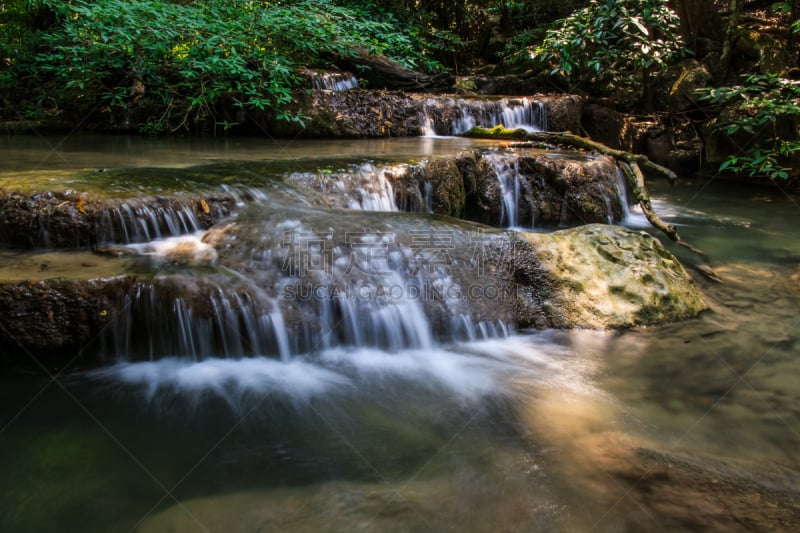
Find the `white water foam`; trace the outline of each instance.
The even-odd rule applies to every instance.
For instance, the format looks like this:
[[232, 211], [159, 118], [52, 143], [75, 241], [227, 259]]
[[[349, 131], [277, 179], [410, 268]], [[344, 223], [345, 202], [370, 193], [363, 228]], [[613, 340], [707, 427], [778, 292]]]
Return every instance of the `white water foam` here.
[[550, 342], [546, 337], [517, 335], [508, 338], [471, 342], [428, 349], [412, 349], [393, 352], [370, 348], [334, 348], [285, 360], [262, 357], [231, 359], [209, 359], [200, 361], [178, 358], [166, 358], [156, 361], [120, 363], [88, 372], [86, 377], [108, 384], [132, 387], [149, 403], [158, 406], [164, 401], [173, 402], [179, 397], [195, 407], [203, 398], [221, 398], [234, 410], [240, 410], [246, 398], [272, 397], [300, 405], [313, 399], [336, 394], [384, 393], [393, 386], [403, 390], [413, 387], [431, 391], [461, 402], [475, 402], [487, 397], [507, 394], [507, 380], [545, 383], [572, 389], [585, 389], [588, 385], [576, 355], [570, 348]]
[[194, 233], [154, 240], [143, 243], [126, 245], [141, 255], [147, 255], [165, 261], [191, 264], [193, 265], [214, 263], [217, 258], [217, 252], [213, 247], [202, 240], [206, 231], [198, 231]]

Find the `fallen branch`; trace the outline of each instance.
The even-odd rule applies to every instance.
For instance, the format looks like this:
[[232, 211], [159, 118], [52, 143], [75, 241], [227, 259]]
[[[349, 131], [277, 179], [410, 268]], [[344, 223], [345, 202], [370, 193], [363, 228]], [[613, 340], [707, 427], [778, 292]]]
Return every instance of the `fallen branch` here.
[[464, 135], [468, 137], [511, 140], [553, 144], [595, 151], [612, 157], [616, 159], [625, 173], [635, 201], [640, 205], [644, 214], [651, 225], [664, 233], [673, 241], [706, 259], [706, 254], [680, 238], [675, 227], [662, 221], [653, 208], [649, 193], [646, 188], [642, 168], [667, 178], [672, 185], [677, 179], [677, 175], [673, 171], [653, 162], [645, 156], [610, 148], [601, 143], [567, 132], [530, 132], [524, 129], [510, 130], [498, 126], [491, 129], [475, 127]]
[[532, 132], [522, 129], [513, 130], [505, 129], [501, 125], [491, 129], [475, 127], [463, 136], [475, 138], [484, 138], [514, 140], [565, 145], [587, 150], [593, 150], [615, 158], [619, 161], [636, 164], [648, 171], [666, 177], [672, 185], [677, 179], [677, 175], [669, 169], [653, 162], [645, 156], [611, 148], [601, 143], [574, 134], [570, 132]]
[[640, 206], [645, 216], [652, 226], [660, 230], [664, 233], [673, 241], [677, 244], [690, 250], [707, 260], [707, 255], [701, 250], [682, 240], [678, 234], [676, 228], [672, 225], [665, 223], [657, 214], [653, 208], [649, 193], [646, 188], [644, 182], [644, 175], [636, 162], [627, 162], [620, 165], [626, 175], [634, 199]]

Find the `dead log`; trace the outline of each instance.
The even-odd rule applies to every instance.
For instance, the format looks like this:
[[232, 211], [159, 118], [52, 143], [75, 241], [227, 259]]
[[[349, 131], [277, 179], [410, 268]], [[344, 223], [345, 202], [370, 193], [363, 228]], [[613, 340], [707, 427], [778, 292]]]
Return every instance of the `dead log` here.
[[677, 175], [671, 170], [655, 163], [645, 156], [611, 148], [601, 143], [574, 134], [570, 132], [530, 132], [524, 129], [510, 130], [498, 126], [491, 129], [475, 127], [464, 135], [468, 137], [513, 140], [564, 145], [586, 150], [591, 150], [608, 155], [618, 160], [628, 163], [635, 163], [649, 172], [660, 175], [668, 179], [672, 185], [677, 179]]
[[652, 203], [644, 182], [644, 175], [636, 162], [629, 163], [625, 162], [621, 166], [628, 180], [634, 200], [639, 204], [645, 216], [652, 226], [658, 229], [664, 233], [673, 241], [677, 244], [690, 250], [707, 260], [707, 255], [701, 250], [681, 239], [675, 226], [665, 223], [658, 215], [652, 207]]
[[358, 72], [358, 76], [367, 81], [370, 87], [376, 89], [399, 90], [410, 92], [447, 92], [452, 90], [455, 82], [455, 77], [450, 73], [427, 74], [419, 71], [408, 69], [382, 55], [370, 54], [363, 50], [356, 50], [352, 56], [340, 56], [332, 59], [340, 69]]

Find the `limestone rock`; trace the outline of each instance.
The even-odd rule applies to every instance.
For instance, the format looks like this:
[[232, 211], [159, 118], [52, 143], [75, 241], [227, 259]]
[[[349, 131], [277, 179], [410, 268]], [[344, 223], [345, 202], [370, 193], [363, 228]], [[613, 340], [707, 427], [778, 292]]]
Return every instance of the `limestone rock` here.
[[658, 76], [655, 82], [656, 104], [661, 109], [679, 112], [690, 109], [697, 103], [699, 96], [695, 91], [708, 85], [711, 80], [712, 76], [707, 67], [696, 60], [690, 59], [671, 66]]
[[524, 238], [531, 244], [542, 266], [554, 280], [550, 305], [552, 325], [564, 327], [614, 328], [681, 320], [694, 316], [707, 307], [703, 298], [678, 260], [655, 238], [644, 232], [633, 232], [623, 228], [593, 224], [550, 234], [525, 234]]
[[684, 111], [696, 105], [699, 97], [697, 91], [707, 86], [711, 79], [711, 74], [705, 66], [696, 62], [692, 62], [691, 64], [685, 65], [682, 69], [680, 74], [671, 87], [667, 99], [668, 109], [676, 111]]

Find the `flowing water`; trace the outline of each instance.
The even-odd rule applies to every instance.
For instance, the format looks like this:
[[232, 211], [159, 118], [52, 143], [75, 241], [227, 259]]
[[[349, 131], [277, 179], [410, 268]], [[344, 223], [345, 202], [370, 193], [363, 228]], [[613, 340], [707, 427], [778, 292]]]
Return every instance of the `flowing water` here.
[[[727, 478], [797, 498], [800, 483], [800, 341], [797, 312], [800, 299], [800, 245], [794, 222], [800, 212], [799, 200], [776, 190], [683, 180], [674, 190], [652, 183], [656, 209], [693, 244], [705, 250], [721, 284], [697, 275], [712, 309], [696, 320], [623, 332], [561, 331], [511, 331], [501, 322], [464, 321], [463, 333], [449, 340], [432, 338], [428, 321], [414, 302], [390, 301], [369, 311], [374, 325], [365, 327], [358, 309], [330, 311], [351, 326], [349, 343], [319, 342], [302, 350], [281, 334], [280, 314], [266, 308], [252, 317], [270, 321], [250, 325], [275, 331], [271, 347], [246, 351], [229, 344], [212, 354], [185, 348], [198, 343], [203, 326], [186, 315], [183, 344], [151, 361], [120, 360], [95, 369], [40, 376], [6, 367], [0, 375], [0, 531], [650, 531], [684, 529], [765, 529], [746, 522], [726, 522], [724, 517], [737, 511], [752, 514], [775, 503], [728, 491]], [[86, 143], [70, 140], [52, 155], [41, 141], [3, 140], [2, 172], [82, 167], [184, 165], [200, 160], [234, 158], [299, 160], [334, 155], [415, 159], [475, 146], [466, 141], [441, 139], [270, 144], [253, 140], [227, 141], [222, 145], [116, 139]], [[14, 250], [5, 250], [2, 271], [13, 279], [26, 269]], [[372, 266], [408, 280], [388, 254], [373, 258]], [[385, 206], [385, 185], [379, 179], [370, 203], [350, 206], [373, 210]], [[663, 470], [642, 462], [642, 449], [668, 458], [673, 470]], [[212, 297], [221, 317], [250, 303]], [[64, 269], [85, 268], [87, 252], [72, 252]], [[175, 243], [140, 244], [142, 253], [157, 255]], [[636, 229], [645, 227], [634, 209], [625, 222]], [[511, 201], [505, 208], [505, 224], [516, 225]], [[700, 260], [676, 249], [689, 266]], [[716, 479], [704, 478], [709, 471], [695, 465], [712, 465]], [[513, 174], [502, 191], [514, 195]]]

